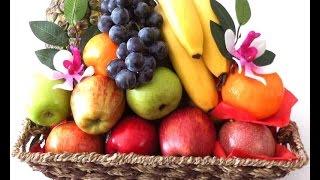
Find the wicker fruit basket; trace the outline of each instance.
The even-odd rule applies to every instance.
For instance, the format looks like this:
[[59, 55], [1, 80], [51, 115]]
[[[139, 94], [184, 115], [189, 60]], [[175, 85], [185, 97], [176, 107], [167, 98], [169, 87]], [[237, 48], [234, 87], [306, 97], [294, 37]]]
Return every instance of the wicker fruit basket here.
[[23, 131], [14, 148], [13, 155], [26, 163], [34, 169], [32, 170], [40, 171], [48, 177], [55, 179], [112, 179], [116, 178], [135, 179], [267, 179], [283, 177], [292, 171], [300, 168], [308, 162], [308, 158], [300, 138], [297, 126], [295, 122], [291, 122], [289, 126], [282, 128], [278, 131], [277, 138], [280, 143], [287, 146], [291, 151], [295, 153], [298, 159], [293, 161], [272, 161], [253, 159], [229, 158], [225, 159], [207, 156], [208, 157], [174, 157], [152, 156], [146, 156], [134, 154], [108, 154], [104, 155], [95, 153], [79, 153], [75, 154], [67, 153], [60, 154], [46, 153], [32, 153], [28, 152], [28, 145], [37, 135], [45, 133], [49, 129], [35, 125], [30, 120], [26, 120]]

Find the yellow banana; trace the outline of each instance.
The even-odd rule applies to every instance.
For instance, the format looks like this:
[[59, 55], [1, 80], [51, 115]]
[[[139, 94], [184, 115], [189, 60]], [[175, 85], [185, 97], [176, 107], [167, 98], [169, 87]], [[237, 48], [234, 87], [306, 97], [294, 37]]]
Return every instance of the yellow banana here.
[[158, 6], [154, 9], [163, 16], [164, 21], [161, 31], [169, 51], [170, 60], [186, 91], [193, 103], [204, 111], [208, 111], [216, 106], [218, 102], [218, 94], [215, 87], [215, 83], [212, 75], [206, 67], [201, 58], [197, 60], [188, 55], [186, 51], [180, 43], [178, 39], [175, 35], [173, 31], [174, 28], [170, 26], [169, 22], [167, 17], [163, 15], [163, 10]]
[[216, 16], [211, 8], [210, 1], [211, 0], [193, 0], [195, 6], [199, 15], [204, 35], [204, 39], [203, 52], [202, 56], [205, 63], [209, 70], [217, 77], [222, 73], [227, 72], [228, 70], [229, 64], [225, 57], [221, 54], [213, 37], [212, 36], [210, 28], [210, 20], [215, 21], [213, 22], [219, 23], [219, 22]]
[[191, 57], [198, 58], [202, 57], [203, 49], [203, 34], [200, 19], [192, 0], [158, 0], [159, 3], [163, 11], [163, 16], [166, 16], [175, 34], [182, 45], [186, 50]]

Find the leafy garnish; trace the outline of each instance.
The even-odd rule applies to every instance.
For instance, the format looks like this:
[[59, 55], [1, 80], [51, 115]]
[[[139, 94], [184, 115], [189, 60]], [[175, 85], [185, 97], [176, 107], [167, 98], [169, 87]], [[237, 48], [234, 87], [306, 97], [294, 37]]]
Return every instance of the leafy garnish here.
[[234, 30], [232, 31], [235, 32], [235, 26], [231, 16], [230, 15], [227, 11], [220, 3], [215, 0], [210, 0], [211, 6], [211, 7], [213, 11], [217, 17], [224, 31], [228, 29]]
[[42, 64], [43, 64], [54, 70], [55, 70], [53, 63], [53, 59], [54, 55], [60, 50], [49, 48], [47, 49], [43, 49], [35, 51], [35, 53]]
[[86, 13], [88, 6], [88, 0], [65, 0], [64, 3], [64, 11], [66, 19], [70, 24], [74, 25], [84, 17]]
[[249, 20], [251, 16], [251, 12], [249, 4], [247, 0], [236, 0], [236, 11], [237, 19], [240, 25], [240, 26], [246, 24]]
[[61, 28], [61, 27], [57, 25], [52, 22], [46, 21], [32, 21], [30, 22], [29, 22], [31, 29], [35, 36], [40, 40], [48, 44], [56, 46], [65, 47], [68, 45], [69, 41], [67, 34], [68, 33]]
[[232, 60], [232, 58], [231, 54], [227, 51], [225, 43], [223, 27], [218, 24], [212, 21], [210, 21], [210, 27], [212, 36], [214, 39], [222, 55], [228, 59], [228, 60]]
[[276, 55], [272, 52], [268, 50], [266, 50], [263, 55], [262, 55], [253, 61], [254, 64], [258, 66], [265, 66], [271, 64], [275, 58]]

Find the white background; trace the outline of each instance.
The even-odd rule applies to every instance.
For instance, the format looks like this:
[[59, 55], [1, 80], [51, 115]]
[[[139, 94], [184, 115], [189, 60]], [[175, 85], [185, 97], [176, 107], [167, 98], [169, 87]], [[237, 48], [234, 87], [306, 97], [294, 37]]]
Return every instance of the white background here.
[[[243, 34], [246, 34], [248, 30], [254, 30], [262, 33], [262, 35], [267, 41], [267, 48], [275, 52], [277, 56], [273, 65], [282, 77], [286, 87], [290, 90], [298, 97], [299, 101], [292, 110], [292, 120], [296, 121], [300, 129], [300, 133], [304, 144], [308, 154], [310, 154], [310, 54], [310, 2], [303, 0], [249, 0], [252, 11], [252, 17], [248, 24], [242, 30]], [[29, 27], [28, 22], [32, 20], [45, 20], [45, 9], [49, 4], [49, 0], [30, 0], [24, 1], [12, 0], [10, 7], [10, 57], [10, 128], [10, 146], [11, 150], [22, 128], [21, 124], [25, 116], [24, 105], [26, 101], [26, 94], [25, 89], [29, 86], [30, 77], [32, 73], [41, 69], [42, 67], [34, 53], [35, 50], [44, 48], [44, 44], [38, 40], [33, 35]], [[25, 164], [20, 162], [14, 158], [11, 158], [10, 167], [10, 175], [12, 179], [31, 179], [35, 180], [47, 178], [39, 172], [34, 172]], [[288, 175], [285, 179], [310, 179], [310, 164]], [[223, 3], [234, 17], [234, 0], [223, 1]]]

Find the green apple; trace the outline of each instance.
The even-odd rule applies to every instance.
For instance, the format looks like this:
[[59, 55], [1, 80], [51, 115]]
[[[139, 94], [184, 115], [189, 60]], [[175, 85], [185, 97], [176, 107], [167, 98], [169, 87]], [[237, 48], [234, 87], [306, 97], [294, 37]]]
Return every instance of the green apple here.
[[167, 68], [163, 67], [160, 67], [155, 70], [153, 78], [150, 82], [141, 86], [137, 88], [126, 91], [127, 101], [129, 106], [135, 113], [143, 118], [150, 120], [154, 120], [159, 119], [165, 116], [177, 108], [181, 99], [182, 95], [182, 86], [178, 77], [174, 72]]
[[53, 86], [64, 82], [61, 80], [49, 80], [45, 75], [41, 74], [37, 74], [33, 77], [33, 81], [31, 83], [31, 90], [27, 104], [27, 108], [28, 118], [35, 123], [39, 125], [46, 126], [51, 126], [56, 124], [63, 120], [69, 116], [71, 112], [70, 107], [70, 100], [71, 92], [65, 90], [59, 89], [53, 89]]

